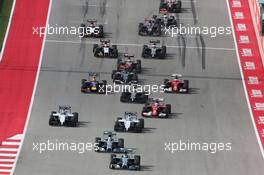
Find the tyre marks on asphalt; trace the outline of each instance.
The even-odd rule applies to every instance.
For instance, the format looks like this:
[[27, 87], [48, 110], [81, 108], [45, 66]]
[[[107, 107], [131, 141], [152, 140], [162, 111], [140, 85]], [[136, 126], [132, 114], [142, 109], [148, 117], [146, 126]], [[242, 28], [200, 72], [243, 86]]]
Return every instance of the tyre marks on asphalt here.
[[[182, 66], [184, 69], [186, 65], [186, 36], [183, 35], [179, 33], [177, 38], [178, 42], [178, 45], [181, 46], [183, 46], [178, 48], [180, 56], [181, 56], [181, 60]], [[177, 26], [178, 28], [180, 23], [181, 25], [181, 21], [178, 13], [177, 15], [176, 13]]]
[[[196, 34], [195, 38], [197, 47], [198, 47], [198, 50], [197, 50], [199, 57], [200, 55], [201, 61], [202, 69], [206, 69], [206, 45], [203, 37], [202, 34]], [[199, 26], [198, 24], [199, 20], [198, 22], [198, 17], [196, 9], [195, 0], [191, 0], [191, 8], [193, 19], [193, 25], [195, 26]], [[200, 51], [199, 49], [200, 47]]]
[[86, 0], [85, 3], [85, 5], [83, 7], [83, 18], [85, 18], [88, 13], [89, 7], [89, 0]]
[[106, 12], [106, 7], [107, 1], [105, 0], [101, 0], [100, 3], [100, 17], [103, 18], [105, 16]]
[[202, 68], [202, 69], [206, 69], [206, 45], [204, 40], [203, 35], [199, 34], [197, 34], [195, 38], [197, 47], [197, 51], [202, 63], [201, 62]]

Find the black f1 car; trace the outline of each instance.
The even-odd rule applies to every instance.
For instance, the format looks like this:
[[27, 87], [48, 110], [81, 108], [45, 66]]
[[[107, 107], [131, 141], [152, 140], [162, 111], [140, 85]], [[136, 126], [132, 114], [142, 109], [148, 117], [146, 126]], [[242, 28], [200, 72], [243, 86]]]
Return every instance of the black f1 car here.
[[170, 79], [164, 79], [164, 92], [179, 93], [188, 93], [189, 91], [189, 80], [181, 80], [178, 78], [182, 76], [179, 74], [174, 74], [172, 75], [173, 79], [169, 80]]
[[93, 48], [93, 52], [95, 57], [104, 57], [117, 58], [118, 56], [118, 50], [116, 45], [112, 45], [111, 47], [110, 42], [110, 40], [100, 40], [101, 44], [102, 45], [94, 44]]
[[105, 131], [102, 138], [98, 137], [95, 138], [96, 147], [95, 151], [98, 152], [109, 152], [118, 153], [122, 153], [126, 151], [124, 148], [124, 139], [122, 138], [116, 138], [116, 133], [109, 131]]
[[144, 36], [161, 36], [162, 34], [162, 27], [160, 21], [156, 20], [158, 19], [150, 18], [146, 18], [144, 23], [139, 23], [138, 32], [139, 35]]
[[177, 21], [174, 15], [165, 13], [162, 15], [158, 16], [154, 15], [153, 18], [154, 18], [160, 23], [162, 27], [168, 27], [172, 26], [177, 27]]
[[160, 6], [159, 9], [160, 13], [179, 13], [181, 12], [182, 4], [181, 0], [161, 0]]
[[103, 25], [99, 25], [97, 24], [97, 20], [87, 20], [87, 24], [81, 24], [82, 30], [83, 30], [81, 34], [80, 33], [81, 37], [88, 37], [103, 38], [104, 34], [104, 32]]
[[166, 46], [162, 46], [157, 43], [161, 43], [160, 42], [159, 40], [153, 41], [155, 40], [151, 40], [149, 45], [144, 45], [142, 51], [142, 57], [145, 58], [152, 58], [165, 59], [166, 55]]
[[52, 111], [50, 115], [49, 124], [51, 126], [65, 126], [76, 127], [78, 123], [78, 113], [74, 112], [72, 114], [71, 109], [71, 107], [69, 106], [59, 106], [59, 110], [58, 112]]
[[147, 102], [143, 108], [142, 112], [142, 116], [147, 117], [164, 118], [168, 118], [171, 113], [171, 105], [169, 104], [165, 104], [163, 103], [163, 99], [159, 99], [158, 98], [154, 99], [150, 99], [148, 103]]
[[140, 169], [140, 155], [135, 155], [124, 153], [126, 154], [121, 155], [121, 156], [114, 154], [111, 155], [110, 159], [110, 163], [109, 168], [112, 169], [120, 169], [131, 170], [135, 170], [139, 171]]
[[121, 94], [120, 101], [126, 103], [138, 103], [143, 104], [147, 102], [148, 100], [148, 96], [146, 92], [140, 92], [134, 91], [136, 92], [125, 91], [127, 92], [122, 92]]
[[113, 82], [117, 84], [137, 84], [138, 82], [138, 77], [136, 73], [134, 72], [129, 72], [125, 70], [120, 71], [114, 70], [113, 69], [112, 76]]
[[93, 73], [94, 74], [89, 74], [89, 80], [85, 79], [82, 79], [81, 92], [86, 93], [94, 93], [105, 94], [106, 92], [106, 88], [107, 82], [106, 80], [102, 80], [102, 81], [97, 80], [97, 74]]
[[125, 114], [123, 118], [120, 117], [115, 121], [114, 130], [118, 132], [135, 132], [140, 133], [144, 127], [144, 119], [140, 118], [139, 120], [137, 117], [137, 113], [135, 112], [125, 112]]
[[120, 71], [125, 70], [129, 72], [132, 72], [141, 73], [141, 60], [136, 60], [131, 58], [134, 58], [134, 55], [131, 55], [125, 54], [123, 59], [121, 58], [120, 57], [117, 61], [117, 70]]

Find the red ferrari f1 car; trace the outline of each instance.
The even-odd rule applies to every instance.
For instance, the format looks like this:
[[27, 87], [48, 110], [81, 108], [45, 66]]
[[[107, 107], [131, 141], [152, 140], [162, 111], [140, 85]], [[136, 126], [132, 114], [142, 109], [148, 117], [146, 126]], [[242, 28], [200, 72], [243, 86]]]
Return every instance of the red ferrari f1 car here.
[[143, 108], [142, 112], [142, 116], [144, 117], [163, 118], [168, 118], [171, 113], [171, 106], [172, 105], [163, 103], [163, 99], [157, 98], [151, 98], [148, 103], [147, 102]]
[[164, 92], [179, 93], [188, 93], [189, 91], [189, 81], [187, 80], [181, 80], [178, 78], [182, 76], [179, 74], [174, 74], [172, 75], [173, 79], [169, 80], [170, 79], [165, 79], [164, 82]]

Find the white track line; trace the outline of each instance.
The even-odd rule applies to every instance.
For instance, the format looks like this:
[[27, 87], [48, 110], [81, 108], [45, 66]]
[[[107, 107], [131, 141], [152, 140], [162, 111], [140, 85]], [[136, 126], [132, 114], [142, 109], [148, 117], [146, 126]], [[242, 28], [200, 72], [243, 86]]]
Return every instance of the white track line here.
[[17, 154], [10, 154], [4, 153], [0, 153], [0, 156], [15, 157]]
[[0, 162], [4, 162], [11, 163], [13, 163], [9, 165], [11, 165], [15, 162], [14, 161], [13, 159], [0, 159]]
[[[21, 144], [18, 151], [16, 158], [14, 162], [14, 164], [11, 172], [10, 175], [13, 175], [16, 167], [19, 156], [21, 152], [24, 141], [28, 126], [29, 120], [31, 115], [32, 109], [33, 104], [36, 91], [39, 77], [40, 69], [42, 63], [44, 50], [46, 41], [46, 35], [45, 33], [43, 40], [42, 45], [40, 58], [38, 68], [36, 77], [33, 91], [30, 104], [29, 110], [28, 112], [26, 121], [24, 129], [21, 140]], [[50, 2], [47, 16], [46, 23], [46, 28], [47, 26], [49, 21], [53, 0], [50, 0]]]
[[17, 151], [19, 149], [17, 148], [0, 148], [0, 151]]
[[0, 51], [0, 62], [1, 62], [4, 50], [5, 50], [5, 47], [9, 32], [11, 23], [13, 16], [15, 6], [16, 2], [16, 0], [13, 0], [12, 8], [11, 11], [8, 24], [6, 31], [4, 40], [2, 46], [1, 50]]
[[7, 173], [11, 173], [8, 175], [11, 175], [12, 174], [11, 169], [7, 169], [5, 170], [0, 170], [0, 175], [1, 175], [1, 172]]
[[20, 142], [13, 142], [6, 141], [2, 142], [2, 145], [20, 145]]
[[[51, 43], [56, 43], [73, 44], [82, 44], [80, 43], [89, 44], [99, 44], [99, 42], [93, 42], [87, 41], [83, 42], [77, 41], [68, 41], [52, 40], [46, 40], [46, 42]], [[144, 44], [140, 44], [124, 43], [113, 43], [111, 44], [122, 46], [127, 46], [142, 47], [143, 45]], [[211, 50], [218, 50], [233, 51], [237, 49], [233, 48], [221, 48], [211, 47], [207, 47], [204, 49]], [[168, 45], [165, 47], [170, 48], [184, 48], [183, 46], [174, 46]], [[188, 46], [185, 48], [189, 49], [196, 49], [201, 47], [196, 47]]]
[[240, 60], [240, 56], [238, 50], [238, 46], [236, 40], [235, 32], [233, 22], [230, 5], [228, 0], [226, 0], [230, 22], [233, 29], [233, 36], [234, 42], [236, 49], [237, 61], [239, 66], [240, 72], [242, 78], [242, 82], [245, 95], [249, 111], [252, 122], [252, 124], [254, 128], [255, 134], [257, 138], [257, 139], [260, 149], [263, 159], [264, 157], [264, 153], [260, 138], [255, 124], [253, 113], [251, 109], [251, 104], [250, 106], [249, 98], [246, 86], [246, 82], [245, 81], [243, 72], [242, 67]]

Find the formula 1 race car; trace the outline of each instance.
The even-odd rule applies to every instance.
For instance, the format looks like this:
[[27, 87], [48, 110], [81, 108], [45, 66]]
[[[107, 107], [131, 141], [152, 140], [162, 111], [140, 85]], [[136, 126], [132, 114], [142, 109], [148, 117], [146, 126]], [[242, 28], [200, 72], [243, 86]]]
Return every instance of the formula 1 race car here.
[[142, 51], [142, 57], [145, 58], [152, 58], [165, 59], [166, 55], [166, 46], [162, 46], [158, 44], [161, 42], [158, 40], [154, 41], [156, 40], [150, 40], [149, 43], [151, 44], [147, 45], [144, 45]]
[[122, 138], [116, 138], [116, 133], [109, 131], [104, 131], [103, 136], [102, 138], [98, 137], [95, 138], [96, 147], [98, 147], [94, 150], [97, 152], [108, 152], [119, 153], [123, 153], [127, 150], [124, 149], [124, 139]]
[[58, 112], [52, 111], [50, 115], [49, 124], [51, 126], [65, 126], [76, 127], [78, 123], [78, 113], [74, 112], [72, 114], [71, 109], [71, 107], [69, 106], [59, 106], [59, 110]]
[[116, 132], [134, 132], [141, 133], [144, 127], [144, 119], [140, 118], [139, 120], [137, 117], [137, 113], [135, 112], [125, 112], [124, 116], [123, 118], [119, 117], [115, 122], [114, 129]]
[[147, 102], [148, 101], [148, 97], [147, 92], [139, 92], [135, 91], [131, 92], [133, 91], [129, 92], [131, 91], [125, 91], [127, 92], [122, 92], [121, 94], [120, 101], [126, 103], [136, 103], [143, 104]]
[[97, 80], [98, 74], [94, 73], [90, 73], [92, 74], [89, 74], [89, 78], [88, 80], [86, 79], [82, 79], [81, 92], [86, 93], [95, 93], [104, 94], [106, 93], [106, 89], [107, 81], [105, 80], [100, 80], [102, 81]]
[[114, 70], [113, 69], [112, 76], [113, 82], [117, 84], [137, 84], [138, 82], [138, 77], [136, 73], [134, 72], [129, 72], [125, 70], [120, 71]]
[[158, 19], [150, 18], [146, 18], [144, 23], [139, 23], [138, 32], [139, 35], [144, 36], [161, 36], [162, 34], [162, 27], [160, 21], [156, 20]]
[[182, 76], [179, 74], [174, 74], [172, 75], [173, 79], [169, 80], [170, 79], [164, 79], [164, 92], [181, 93], [188, 93], [189, 91], [189, 80], [181, 80], [178, 78]]
[[131, 170], [135, 170], [139, 171], [141, 167], [140, 166], [140, 159], [141, 159], [140, 155], [135, 155], [124, 153], [126, 154], [120, 155], [112, 154], [110, 158], [110, 163], [109, 168], [112, 169], [120, 169]]
[[136, 60], [131, 58], [134, 58], [134, 55], [131, 55], [125, 54], [123, 59], [121, 58], [120, 57], [117, 61], [117, 70], [120, 71], [125, 70], [129, 72], [132, 72], [141, 73], [141, 60]]
[[176, 27], [177, 25], [177, 21], [174, 15], [165, 13], [162, 15], [158, 16], [154, 15], [153, 18], [155, 18], [158, 22], [159, 23], [161, 24], [162, 28], [166, 27], [170, 27], [172, 26]]
[[102, 45], [94, 44], [93, 48], [93, 52], [95, 57], [104, 57], [117, 58], [118, 56], [118, 50], [116, 45], [112, 45], [111, 47], [110, 42], [110, 40], [100, 40], [101, 44]]
[[181, 0], [161, 0], [159, 9], [160, 13], [179, 13], [181, 12], [182, 4]]
[[143, 108], [142, 113], [143, 118], [144, 117], [148, 117], [161, 118], [168, 118], [171, 113], [171, 105], [169, 104], [165, 104], [163, 103], [163, 99], [155, 98], [154, 99], [150, 99], [148, 103], [147, 102]]
[[97, 24], [97, 20], [95, 20], [89, 19], [91, 20], [87, 20], [87, 24], [81, 24], [81, 27], [83, 30], [81, 34], [81, 37], [90, 37], [99, 38], [103, 38], [104, 34], [104, 32], [103, 25], [99, 25]]

